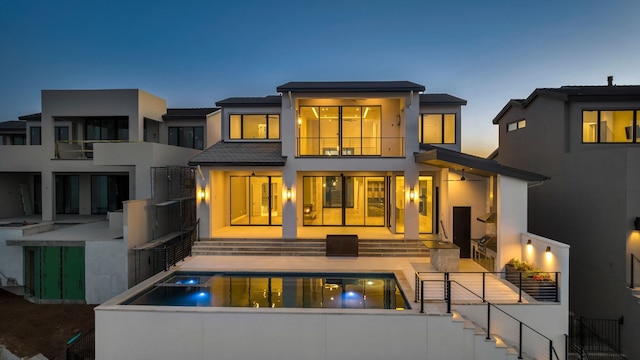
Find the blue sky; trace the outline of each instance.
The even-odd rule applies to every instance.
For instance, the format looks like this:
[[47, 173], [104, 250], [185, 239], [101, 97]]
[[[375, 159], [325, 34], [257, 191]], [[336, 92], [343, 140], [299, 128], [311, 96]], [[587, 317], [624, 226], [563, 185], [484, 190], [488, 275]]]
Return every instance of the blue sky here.
[[490, 122], [510, 98], [526, 98], [536, 87], [556, 87], [564, 85], [604, 85], [609, 74], [618, 85], [640, 84], [640, 28], [637, 24], [640, 2], [633, 0], [438, 1], [422, 0], [227, 1], [103, 0], [54, 1], [0, 0], [0, 121], [13, 120], [20, 116], [40, 111], [40, 90], [48, 89], [140, 88], [166, 99], [169, 107], [209, 107], [219, 100], [232, 96], [261, 96], [274, 94], [277, 86], [289, 81], [408, 80], [425, 85], [428, 92], [444, 92], [469, 100], [463, 109], [463, 151], [484, 157], [497, 146], [497, 128]]

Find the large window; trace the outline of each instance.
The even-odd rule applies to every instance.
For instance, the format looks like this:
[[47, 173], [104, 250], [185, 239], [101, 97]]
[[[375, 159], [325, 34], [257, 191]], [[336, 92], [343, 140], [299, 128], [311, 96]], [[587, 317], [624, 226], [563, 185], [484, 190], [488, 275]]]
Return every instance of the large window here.
[[280, 116], [277, 114], [271, 114], [267, 115], [263, 114], [232, 114], [230, 117], [230, 131], [229, 135], [230, 139], [280, 139], [279, 124]]
[[204, 135], [202, 126], [193, 126], [189, 127], [169, 127], [169, 145], [172, 145], [196, 149], [204, 150], [204, 140], [203, 142]]
[[105, 214], [109, 211], [113, 211], [123, 209], [123, 201], [129, 200], [129, 186], [128, 175], [93, 175], [91, 178], [91, 214]]
[[456, 140], [456, 118], [455, 114], [421, 114], [419, 124], [419, 137], [420, 143], [429, 144], [455, 144]]
[[640, 120], [638, 119], [640, 111], [636, 110], [620, 110], [612, 111], [591, 110], [587, 111], [583, 111], [582, 128], [583, 136], [582, 134], [583, 143], [625, 143], [640, 142]]
[[342, 176], [303, 176], [303, 225], [342, 226], [384, 226], [385, 202], [385, 177], [369, 176], [365, 177], [340, 175]]
[[33, 126], [31, 127], [30, 128], [30, 144], [33, 145], [41, 145], [41, 127], [39, 126]]
[[381, 106], [301, 106], [299, 110], [298, 129], [298, 154], [302, 156], [372, 156], [381, 155]]
[[230, 181], [230, 219], [231, 225], [282, 225], [282, 177], [270, 176], [231, 176]]
[[54, 130], [54, 134], [56, 142], [57, 141], [68, 141], [69, 139], [69, 127], [67, 126], [56, 126]]
[[128, 117], [97, 117], [95, 118], [87, 118], [85, 125], [86, 140], [128, 140], [129, 136], [128, 125]]

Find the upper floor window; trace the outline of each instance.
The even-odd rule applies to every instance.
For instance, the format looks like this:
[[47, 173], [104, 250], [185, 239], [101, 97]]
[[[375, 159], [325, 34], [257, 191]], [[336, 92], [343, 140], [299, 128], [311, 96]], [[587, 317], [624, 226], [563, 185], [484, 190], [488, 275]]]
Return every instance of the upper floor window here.
[[41, 145], [41, 127], [39, 126], [33, 126], [31, 127], [30, 128], [30, 144], [33, 145]]
[[279, 126], [280, 116], [277, 114], [230, 114], [229, 139], [279, 139], [280, 137]]
[[23, 134], [18, 134], [16, 135], [0, 135], [0, 145], [25, 145], [26, 143], [26, 136]]
[[455, 114], [421, 114], [419, 121], [419, 137], [420, 143], [429, 144], [456, 144], [456, 118]]
[[640, 120], [638, 119], [640, 111], [634, 110], [616, 110], [612, 111], [592, 110], [587, 111], [583, 111], [582, 122], [582, 137], [583, 143], [625, 143], [640, 142]]
[[86, 140], [128, 140], [129, 136], [128, 121], [128, 117], [96, 117], [92, 118], [86, 118], [85, 127]]
[[169, 145], [173, 145], [178, 146], [196, 149], [204, 150], [204, 130], [202, 126], [186, 126], [184, 127], [169, 127]]
[[54, 130], [55, 138], [56, 141], [68, 141], [69, 139], [69, 127], [65, 126], [56, 126]]
[[526, 127], [526, 120], [524, 119], [516, 121], [507, 124], [507, 132], [511, 132], [516, 130], [521, 129]]

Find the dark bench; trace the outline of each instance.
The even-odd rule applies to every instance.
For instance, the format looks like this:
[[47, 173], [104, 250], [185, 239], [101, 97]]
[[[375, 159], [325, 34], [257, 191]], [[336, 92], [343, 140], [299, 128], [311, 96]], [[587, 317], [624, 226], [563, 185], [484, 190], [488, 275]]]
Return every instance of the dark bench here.
[[358, 257], [358, 235], [326, 235], [326, 256]]

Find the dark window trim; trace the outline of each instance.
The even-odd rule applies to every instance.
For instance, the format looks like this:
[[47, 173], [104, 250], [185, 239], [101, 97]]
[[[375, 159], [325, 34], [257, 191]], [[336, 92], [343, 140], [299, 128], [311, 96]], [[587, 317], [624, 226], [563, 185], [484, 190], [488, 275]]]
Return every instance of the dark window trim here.
[[[516, 131], [521, 129], [526, 128], [526, 119], [524, 118], [510, 122], [506, 124], [506, 129], [507, 133]], [[515, 123], [515, 128], [513, 129], [509, 129], [510, 125], [514, 125]], [[522, 121], [525, 121], [525, 126], [520, 126], [520, 125]]]
[[[581, 143], [586, 145], [599, 144], [640, 144], [640, 141], [637, 141], [640, 134], [640, 108], [615, 108], [611, 109], [601, 108], [583, 108], [581, 111], [581, 121], [580, 125], [581, 131], [580, 135]], [[605, 112], [628, 111], [632, 111], [632, 136], [630, 142], [606, 142], [600, 141], [601, 129], [601, 112]], [[583, 128], [584, 122], [584, 112], [597, 112], [596, 121], [596, 141], [592, 142], [584, 142], [584, 132]]]
[[[40, 126], [31, 126], [29, 132], [29, 144], [32, 145], [42, 145], [42, 127]], [[38, 128], [37, 133], [37, 141], [34, 142], [34, 133], [33, 131]]]
[[[263, 141], [276, 141], [281, 139], [281, 115], [278, 113], [259, 113], [255, 114], [251, 113], [229, 113], [228, 120], [228, 136], [229, 140], [240, 140]], [[264, 116], [266, 124], [265, 138], [250, 138], [246, 139], [244, 136], [244, 115], [251, 116]], [[270, 131], [269, 126], [269, 116], [278, 116], [278, 138], [269, 138]], [[236, 138], [232, 137], [231, 132], [231, 116], [240, 116], [240, 137]]]
[[[446, 113], [435, 112], [437, 113], [420, 113], [420, 119], [419, 143], [424, 144], [446, 144], [449, 145], [457, 143], [457, 113], [450, 113], [444, 112]], [[435, 143], [431, 142], [429, 143], [425, 143], [423, 138], [424, 120], [424, 115], [440, 115], [441, 119], [441, 142]], [[445, 115], [454, 115], [454, 142], [445, 142]]]
[[[202, 150], [204, 149], [204, 138], [205, 134], [204, 130], [204, 126], [199, 126], [196, 125], [192, 126], [172, 126], [168, 127], [167, 138], [168, 136], [168, 143], [169, 145], [182, 147], [195, 149]], [[192, 142], [194, 147], [190, 147], [180, 143], [180, 129], [192, 129], [193, 137]], [[196, 134], [195, 129], [198, 128], [202, 130], [202, 147], [196, 147]], [[177, 144], [172, 144], [170, 135], [172, 129], [178, 129]]]
[[248, 183], [249, 191], [249, 196], [251, 196], [251, 178], [268, 178], [268, 187], [269, 191], [268, 198], [268, 224], [251, 224], [251, 216], [247, 214], [249, 221], [248, 219], [249, 224], [233, 224], [231, 211], [232, 201], [233, 201], [231, 196], [229, 198], [229, 225], [232, 226], [282, 226], [282, 224], [273, 224], [272, 218], [272, 214], [274, 205], [272, 201], [273, 194], [272, 193], [272, 178], [282, 178], [282, 176], [274, 175], [229, 175], [229, 194], [231, 195], [231, 188], [232, 178], [245, 178], [249, 179]]

